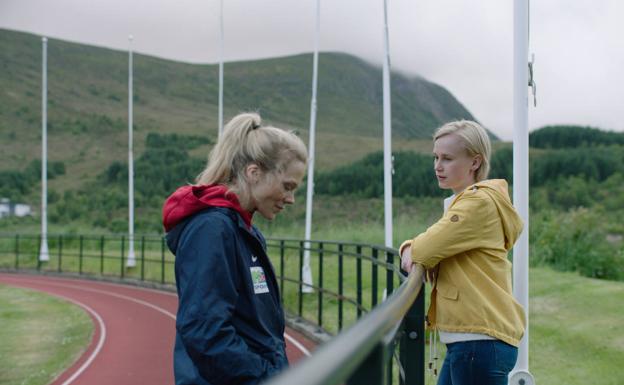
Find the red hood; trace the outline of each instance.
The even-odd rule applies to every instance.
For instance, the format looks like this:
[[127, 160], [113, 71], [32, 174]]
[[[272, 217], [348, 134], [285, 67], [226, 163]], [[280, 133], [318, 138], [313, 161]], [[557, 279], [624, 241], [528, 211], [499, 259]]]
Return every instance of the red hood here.
[[237, 197], [233, 192], [228, 192], [227, 186], [215, 184], [216, 185], [204, 185], [194, 186], [190, 185], [181, 187], [168, 197], [164, 204], [163, 211], [163, 223], [166, 232], [172, 230], [177, 224], [201, 210], [211, 207], [225, 207], [235, 209], [241, 216], [249, 228], [251, 226], [252, 214], [242, 208]]

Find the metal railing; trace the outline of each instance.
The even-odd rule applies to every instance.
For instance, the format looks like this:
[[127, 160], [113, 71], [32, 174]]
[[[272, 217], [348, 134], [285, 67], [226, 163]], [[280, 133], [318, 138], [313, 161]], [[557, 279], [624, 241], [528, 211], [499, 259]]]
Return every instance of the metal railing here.
[[19, 270], [35, 270], [41, 272], [75, 273], [79, 275], [108, 277], [152, 282], [162, 284], [174, 284], [173, 257], [166, 247], [165, 238], [160, 236], [135, 236], [136, 252], [136, 267], [130, 268], [126, 267], [127, 261], [128, 244], [126, 235], [97, 235], [52, 234], [47, 237], [49, 252], [49, 261], [43, 262], [39, 261], [39, 251], [41, 243], [40, 235], [16, 234], [0, 234], [0, 268]]
[[397, 344], [400, 344], [400, 383], [412, 385], [424, 383], [424, 331], [422, 283], [423, 267], [417, 266], [407, 279], [395, 293], [350, 328], [340, 334], [324, 345], [309, 358], [268, 382], [267, 385], [326, 385], [349, 384], [392, 384], [393, 380], [391, 364]]
[[[284, 303], [295, 305], [293, 313], [331, 332], [339, 332], [346, 325], [354, 323], [394, 290], [395, 282], [403, 277], [398, 266], [399, 258], [396, 250], [375, 245], [329, 241], [290, 239], [276, 239], [268, 238], [267, 247], [278, 269], [277, 273]], [[305, 250], [310, 253], [310, 267], [315, 282], [311, 284], [304, 284], [302, 275]], [[305, 294], [305, 286], [313, 290], [314, 294]], [[287, 261], [289, 253], [291, 261]], [[333, 321], [328, 325], [327, 320]]]
[[[279, 239], [267, 238], [267, 248], [278, 277], [282, 302], [288, 312], [328, 334], [338, 334], [346, 327], [354, 325], [325, 345], [310, 361], [325, 360], [342, 363], [339, 369], [322, 369], [300, 369], [296, 366], [292, 371], [313, 370], [315, 375], [305, 380], [312, 384], [337, 384], [346, 379], [350, 384], [393, 384], [398, 377], [400, 384], [424, 384], [424, 302], [422, 294], [414, 303], [422, 282], [414, 273], [406, 281], [399, 268], [400, 259], [396, 250], [375, 245], [329, 241], [306, 241], [299, 239]], [[175, 285], [174, 264], [175, 259], [166, 246], [165, 238], [161, 236], [135, 236], [135, 267], [126, 267], [128, 243], [125, 235], [91, 235], [57, 234], [48, 236], [49, 261], [41, 263], [38, 259], [41, 239], [39, 235], [0, 234], [0, 269], [76, 274], [87, 277], [108, 278], [168, 285]], [[303, 284], [302, 271], [306, 249], [309, 253], [310, 266], [314, 279], [311, 285]], [[391, 360], [398, 345], [401, 365], [394, 367]], [[402, 280], [403, 284], [394, 292], [395, 284]], [[346, 357], [336, 357], [344, 354], [346, 348], [351, 349]], [[306, 293], [305, 286], [311, 288], [312, 293]], [[380, 374], [386, 379], [377, 381]], [[299, 380], [290, 383], [305, 383]], [[304, 368], [311, 364], [303, 363]]]

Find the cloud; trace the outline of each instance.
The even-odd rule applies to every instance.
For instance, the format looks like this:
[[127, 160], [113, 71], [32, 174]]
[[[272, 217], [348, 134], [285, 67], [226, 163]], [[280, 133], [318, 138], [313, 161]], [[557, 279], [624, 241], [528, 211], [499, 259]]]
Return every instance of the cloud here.
[[[513, 35], [513, 3], [495, 0], [438, 0], [432, 1], [394, 0], [388, 2], [391, 58], [393, 69], [412, 75], [420, 75], [447, 88], [485, 125], [504, 139], [512, 139]], [[546, 2], [531, 1], [531, 51], [536, 54], [536, 79], [538, 86], [538, 107], [530, 109], [530, 129], [546, 124], [565, 123], [591, 125], [624, 131], [620, 108], [623, 97], [624, 27], [618, 19], [624, 12], [624, 4], [615, 0], [575, 0], [554, 0]], [[133, 48], [139, 52], [181, 61], [212, 63], [218, 61], [219, 1], [180, 0], [175, 2], [160, 0], [91, 0], [88, 5], [79, 0], [1, 0], [0, 5], [0, 26], [91, 44], [126, 50], [128, 33], [135, 36]], [[260, 1], [224, 0], [225, 40], [224, 55], [227, 60], [241, 60], [309, 52], [313, 49], [315, 0], [266, 0]], [[349, 52], [380, 66], [382, 55], [383, 2], [379, 0], [322, 0], [320, 50]]]

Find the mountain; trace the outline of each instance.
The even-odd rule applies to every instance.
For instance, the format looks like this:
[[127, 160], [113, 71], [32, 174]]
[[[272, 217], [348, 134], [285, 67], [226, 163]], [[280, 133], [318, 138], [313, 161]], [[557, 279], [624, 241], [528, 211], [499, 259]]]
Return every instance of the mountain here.
[[[127, 53], [57, 40], [48, 39], [48, 116], [51, 132], [67, 132], [90, 135], [122, 130], [127, 124]], [[215, 134], [218, 96], [218, 66], [188, 64], [134, 54], [135, 123], [137, 128], [160, 131]], [[268, 121], [304, 130], [309, 124], [312, 54], [294, 56], [243, 62], [226, 63], [224, 74], [224, 103], [226, 118], [242, 110], [258, 110]], [[338, 53], [321, 53], [319, 58], [318, 131], [378, 137], [382, 130], [382, 78], [380, 69], [356, 57]], [[0, 118], [0, 131], [5, 135], [25, 131], [33, 133], [40, 131], [41, 59], [41, 38], [35, 35], [0, 29]], [[417, 77], [408, 77], [394, 72], [392, 76], [393, 132], [397, 138], [430, 138], [432, 131], [443, 122], [453, 119], [474, 117], [443, 87]]]
[[[128, 57], [126, 52], [49, 39], [47, 47], [48, 85], [48, 159], [64, 169], [66, 173], [50, 181], [50, 187], [60, 192], [76, 189], [95, 179], [114, 162], [127, 160]], [[190, 156], [204, 159], [217, 135], [218, 66], [182, 63], [134, 53], [134, 153], [137, 158], [143, 153], [148, 133], [202, 136], [208, 138], [207, 143], [192, 150]], [[382, 70], [354, 56], [338, 53], [320, 53], [316, 158], [318, 170], [328, 170], [353, 161], [382, 148]], [[0, 171], [24, 171], [32, 168], [41, 155], [41, 36], [0, 29]], [[265, 120], [277, 126], [296, 129], [305, 141], [308, 136], [312, 54], [251, 61], [226, 63], [224, 77], [224, 119], [246, 110], [259, 111]], [[393, 150], [430, 151], [430, 139], [434, 129], [447, 120], [474, 117], [446, 89], [422, 78], [392, 73], [392, 92]]]
[[[48, 43], [48, 61], [50, 102], [55, 103], [62, 117], [74, 116], [76, 112], [125, 116], [127, 90], [127, 53], [50, 39]], [[224, 105], [228, 116], [242, 109], [258, 109], [270, 119], [297, 127], [308, 127], [311, 87], [312, 54], [225, 64]], [[336, 53], [321, 53], [319, 61], [319, 131], [340, 131], [360, 135], [377, 135], [381, 124], [382, 88], [381, 70], [353, 56]], [[218, 77], [216, 65], [193, 65], [134, 54], [135, 89], [139, 106], [150, 111], [164, 109], [161, 113], [202, 116], [201, 126], [214, 127], [214, 110], [217, 104]], [[458, 118], [472, 118], [471, 114], [445, 89], [422, 78], [411, 78], [395, 73], [392, 77], [393, 126], [395, 135], [405, 138], [429, 138], [432, 130], [445, 121]], [[41, 42], [38, 36], [0, 29], [1, 81], [6, 92], [13, 92], [13, 110], [37, 104], [40, 86]], [[190, 127], [201, 121], [183, 124]]]

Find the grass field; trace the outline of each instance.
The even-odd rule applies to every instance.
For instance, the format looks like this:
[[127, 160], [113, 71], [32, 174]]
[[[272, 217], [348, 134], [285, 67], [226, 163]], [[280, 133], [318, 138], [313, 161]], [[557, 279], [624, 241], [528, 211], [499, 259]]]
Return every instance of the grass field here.
[[530, 368], [539, 384], [588, 384], [621, 385], [624, 381], [624, 288], [624, 283], [578, 277], [578, 274], [557, 272], [544, 268], [533, 269], [530, 275]]
[[[624, 283], [580, 277], [574, 273], [564, 273], [541, 267], [533, 267], [530, 276], [530, 369], [539, 384], [621, 384], [624, 377], [624, 367], [618, 363], [624, 362]], [[332, 198], [318, 197], [317, 201], [323, 203], [323, 208], [315, 212], [313, 239], [340, 239], [369, 244], [383, 244], [383, 217], [370, 214], [380, 211], [381, 200], [360, 200], [351, 203], [347, 197]], [[126, 276], [139, 279], [143, 270], [145, 279], [174, 283], [173, 256], [165, 249], [165, 273], [161, 271], [162, 245], [158, 237], [146, 244], [144, 270], [141, 264], [141, 243], [137, 239], [137, 267], [123, 270], [119, 258], [122, 249], [120, 240], [107, 235], [104, 245], [105, 258], [101, 259], [101, 237], [83, 238], [83, 274], [98, 274], [103, 267], [104, 274], [119, 275], [122, 270]], [[427, 200], [395, 200], [394, 244], [419, 233], [442, 212], [437, 198]], [[62, 271], [79, 271], [80, 240], [78, 236], [61, 241], [51, 236], [49, 243], [51, 260], [41, 267], [46, 270], [57, 271], [59, 264], [59, 245], [63, 255], [60, 265]], [[304, 212], [301, 204], [296, 205], [271, 223], [258, 219], [257, 224], [267, 237], [302, 237], [303, 230], [300, 225]], [[323, 286], [334, 292], [338, 291], [338, 265], [336, 253], [331, 254], [327, 245], [323, 260], [324, 270]], [[322, 326], [333, 333], [338, 330], [338, 302], [330, 295], [324, 295]], [[28, 239], [24, 237], [19, 239], [20, 267], [36, 268], [37, 238]], [[0, 238], [0, 267], [11, 268], [15, 263], [15, 236]], [[345, 255], [343, 269], [344, 276], [343, 295], [355, 299], [355, 261]], [[362, 265], [362, 307], [369, 309], [372, 302], [372, 267], [365, 261]], [[299, 250], [289, 249], [284, 254], [284, 274], [289, 278], [298, 279]], [[283, 292], [286, 306], [291, 312], [298, 313], [298, 285], [285, 281]], [[318, 293], [304, 296], [303, 317], [318, 323]], [[356, 307], [349, 302], [343, 305], [343, 326], [347, 327], [356, 320]], [[279, 249], [271, 245], [269, 253], [278, 275], [281, 269]], [[316, 284], [319, 275], [319, 260], [317, 252], [311, 254], [312, 273]], [[378, 268], [378, 300], [385, 286], [385, 269]], [[79, 233], [79, 228], [56, 229], [75, 233]], [[32, 232], [37, 232], [37, 226], [33, 223]], [[443, 359], [444, 347], [440, 345]], [[345, 252], [354, 252], [346, 247]]]
[[[530, 283], [530, 329], [529, 368], [535, 379], [537, 384], [596, 385], [622, 385], [624, 377], [624, 324], [624, 283], [601, 280], [582, 277], [574, 273], [557, 272], [549, 268], [532, 268], [529, 275]], [[440, 344], [441, 352], [439, 368], [445, 355], [444, 344]], [[432, 385], [436, 382], [428, 376], [427, 384]]]
[[[624, 376], [624, 323], [624, 309], [621, 305], [624, 301], [624, 283], [584, 278], [572, 273], [560, 273], [547, 268], [532, 268], [530, 275], [530, 369], [538, 384], [591, 384], [620, 385]], [[91, 332], [91, 324], [86, 314], [74, 306], [32, 291], [0, 286], [0, 321], [3, 326], [0, 330], [0, 384], [46, 384], [61, 368], [70, 364], [86, 345]], [[317, 294], [305, 295], [304, 314], [315, 320]], [[328, 308], [325, 312], [324, 321], [326, 326], [336, 322], [336, 302], [324, 301]], [[292, 287], [286, 297], [287, 307], [296, 312], [297, 300]], [[351, 323], [355, 318], [354, 306], [345, 305], [345, 323]], [[444, 346], [440, 344], [440, 367], [444, 356]], [[370, 289], [366, 288], [364, 297], [369, 304]], [[31, 332], [45, 330], [45, 338]], [[427, 383], [434, 384], [434, 379], [428, 376]], [[351, 292], [354, 288], [345, 286], [346, 292]], [[33, 372], [32, 367], [40, 368]]]
[[88, 315], [79, 307], [59, 299], [35, 291], [0, 285], [0, 371], [0, 383], [4, 385], [44, 385], [49, 383], [76, 359], [86, 348], [93, 332], [93, 325]]

